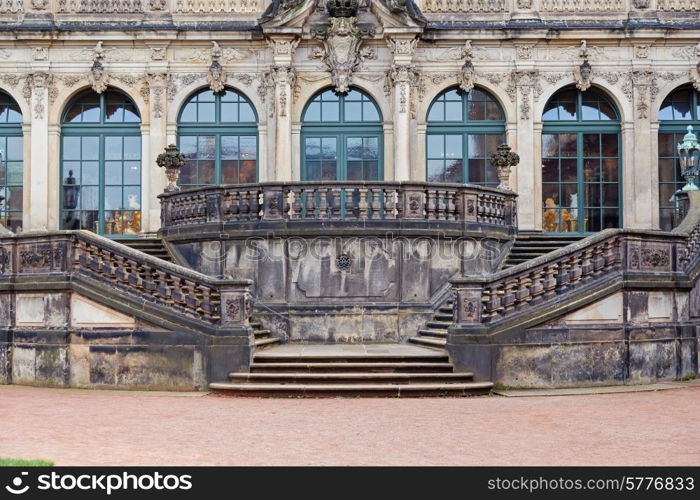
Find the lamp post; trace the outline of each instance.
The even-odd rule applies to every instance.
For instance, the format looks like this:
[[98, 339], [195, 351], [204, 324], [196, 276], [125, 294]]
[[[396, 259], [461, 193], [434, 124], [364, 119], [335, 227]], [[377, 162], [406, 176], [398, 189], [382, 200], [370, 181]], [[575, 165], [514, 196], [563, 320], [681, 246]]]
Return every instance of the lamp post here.
[[695, 185], [694, 180], [697, 176], [699, 172], [700, 162], [700, 145], [698, 142], [697, 137], [693, 132], [693, 128], [690, 124], [687, 128], [688, 133], [684, 137], [683, 142], [679, 143], [677, 148], [680, 161], [681, 173], [687, 184], [681, 189], [684, 191], [694, 191], [700, 189]]

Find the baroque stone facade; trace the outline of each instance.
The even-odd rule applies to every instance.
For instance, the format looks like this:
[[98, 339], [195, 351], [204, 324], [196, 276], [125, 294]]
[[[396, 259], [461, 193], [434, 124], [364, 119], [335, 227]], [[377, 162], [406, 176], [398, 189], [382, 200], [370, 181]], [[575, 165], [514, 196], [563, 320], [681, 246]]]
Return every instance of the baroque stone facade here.
[[[322, 1], [266, 2], [262, 1], [190, 2], [178, 0], [91, 3], [54, 0], [43, 2], [5, 2], [0, 29], [14, 35], [0, 43], [0, 88], [20, 105], [24, 138], [23, 230], [60, 228], [61, 116], [70, 100], [84, 88], [100, 93], [111, 86], [127, 94], [140, 110], [142, 139], [141, 220], [144, 233], [159, 229], [158, 195], [167, 183], [154, 161], [165, 145], [177, 141], [179, 112], [190, 95], [198, 89], [232, 87], [249, 99], [257, 113], [258, 146], [257, 179], [261, 181], [299, 180], [302, 174], [300, 137], [303, 110], [314, 94], [328, 86], [341, 92], [354, 85], [375, 100], [383, 118], [383, 179], [426, 181], [426, 116], [432, 100], [448, 87], [481, 88], [495, 96], [504, 111], [507, 142], [522, 158], [509, 183], [519, 195], [519, 225], [523, 230], [542, 229], [541, 146], [542, 113], [546, 102], [558, 90], [570, 84], [585, 92], [593, 86], [608, 95], [620, 112], [624, 227], [651, 229], [659, 227], [657, 147], [658, 109], [665, 96], [684, 83], [698, 84], [700, 25], [690, 3], [678, 0], [553, 2], [547, 0], [494, 2], [423, 0], [399, 5], [383, 0], [361, 1], [353, 17], [331, 17]], [[518, 34], [516, 42], [504, 35], [503, 24]], [[168, 27], [188, 30], [186, 40]], [[210, 20], [195, 26], [191, 20]], [[48, 41], [46, 28], [55, 33]], [[559, 30], [563, 18], [568, 29]]]

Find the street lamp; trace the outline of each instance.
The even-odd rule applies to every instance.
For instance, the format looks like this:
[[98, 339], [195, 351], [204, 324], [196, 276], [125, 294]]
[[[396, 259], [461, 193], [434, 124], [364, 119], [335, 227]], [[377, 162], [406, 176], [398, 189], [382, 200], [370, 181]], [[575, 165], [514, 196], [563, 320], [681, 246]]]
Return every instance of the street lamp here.
[[687, 183], [682, 189], [684, 191], [694, 191], [700, 189], [695, 185], [694, 180], [697, 176], [699, 172], [700, 162], [700, 145], [697, 140], [696, 136], [693, 132], [693, 128], [690, 124], [687, 128], [688, 133], [684, 137], [683, 142], [679, 143], [677, 147], [680, 161], [681, 172]]

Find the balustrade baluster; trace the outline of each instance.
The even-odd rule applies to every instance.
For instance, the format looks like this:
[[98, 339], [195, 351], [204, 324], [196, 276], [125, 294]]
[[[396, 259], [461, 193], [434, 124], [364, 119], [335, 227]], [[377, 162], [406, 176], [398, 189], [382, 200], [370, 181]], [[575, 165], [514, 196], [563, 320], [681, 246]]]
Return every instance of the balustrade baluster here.
[[328, 219], [328, 202], [327, 198], [328, 188], [324, 187], [318, 187], [319, 206], [319, 210], [318, 215], [319, 219]]
[[518, 277], [517, 281], [516, 304], [516, 308], [519, 309], [525, 308], [532, 299], [531, 295], [531, 291], [532, 281], [529, 274], [524, 274]]
[[362, 220], [366, 220], [368, 216], [367, 190], [367, 188], [363, 187], [358, 187], [359, 195], [359, 199], [358, 206], [359, 214], [358, 218]]
[[298, 219], [302, 217], [302, 194], [301, 196], [302, 190], [298, 187], [291, 187], [290, 191], [293, 197], [291, 205], [291, 219]]
[[436, 191], [432, 189], [427, 189], [427, 206], [426, 210], [427, 214], [427, 220], [436, 220], [437, 217], [436, 212], [437, 207], [436, 198]]
[[381, 205], [382, 189], [378, 187], [372, 187], [371, 189], [372, 195], [371, 210], [371, 219], [379, 219], [382, 217], [381, 210]]
[[261, 217], [260, 212], [262, 205], [260, 199], [262, 193], [260, 189], [256, 189], [247, 191], [250, 202], [250, 211], [249, 218], [253, 220], [259, 220]]
[[439, 220], [446, 220], [447, 218], [446, 210], [447, 206], [445, 198], [446, 196], [446, 190], [436, 190], [436, 218]]
[[331, 219], [340, 219], [341, 215], [341, 187], [332, 187], [329, 194], [330, 198], [330, 215]]
[[596, 244], [593, 250], [593, 256], [594, 276], [598, 276], [603, 273], [603, 270], [605, 266], [604, 249], [604, 245]]
[[[344, 187], [345, 203], [345, 218], [359, 218], [359, 208], [355, 204], [355, 194], [356, 188], [352, 187]], [[359, 192], [357, 197], [359, 201]]]
[[529, 275], [531, 281], [530, 290], [530, 304], [533, 305], [542, 301], [544, 292], [544, 271], [542, 268], [538, 268], [538, 269], [531, 271]]
[[506, 315], [510, 310], [514, 309], [516, 300], [516, 288], [518, 283], [518, 279], [508, 278], [505, 282], [505, 287], [503, 298], [502, 296], [503, 314]]
[[385, 219], [396, 219], [397, 215], [396, 216], [395, 210], [397, 205], [395, 200], [397, 191], [391, 188], [385, 190], [384, 197], [384, 206], [383, 210]]
[[456, 209], [455, 200], [456, 192], [452, 190], [446, 190], [446, 202], [447, 220], [456, 220], [457, 216], [456, 215]]
[[557, 277], [559, 269], [559, 265], [555, 263], [546, 266], [544, 273], [545, 275], [543, 284], [545, 292], [543, 298], [548, 299], [556, 295], [557, 281]]
[[304, 193], [306, 197], [306, 207], [305, 218], [316, 218], [316, 209], [315, 211], [316, 203], [315, 199], [316, 195], [316, 189], [311, 187], [306, 187], [308, 188], [304, 188]]

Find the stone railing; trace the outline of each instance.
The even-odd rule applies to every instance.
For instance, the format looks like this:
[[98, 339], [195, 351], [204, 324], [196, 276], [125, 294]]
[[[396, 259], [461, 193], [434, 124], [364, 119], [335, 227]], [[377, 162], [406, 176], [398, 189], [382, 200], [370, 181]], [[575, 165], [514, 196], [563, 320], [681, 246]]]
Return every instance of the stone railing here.
[[452, 221], [509, 227], [516, 227], [516, 195], [512, 192], [478, 186], [449, 184], [373, 182], [302, 182], [231, 185], [185, 190], [160, 195], [163, 228], [214, 223], [227, 223], [261, 221], [299, 220], [365, 222], [406, 220], [432, 222]]
[[646, 286], [654, 282], [658, 287], [675, 286], [685, 281], [687, 286], [700, 261], [700, 207], [690, 211], [683, 224], [673, 232], [609, 229], [558, 250], [488, 276], [463, 277], [452, 281], [455, 292], [455, 326], [462, 331], [473, 329], [507, 329], [511, 324], [521, 327], [528, 322], [544, 320], [545, 311], [551, 315], [560, 314], [568, 304], [584, 305], [595, 298], [595, 293], [607, 293], [626, 284], [639, 283]]
[[138, 315], [150, 309], [150, 317], [164, 318], [170, 316], [177, 325], [191, 324], [198, 332], [215, 328], [247, 327], [251, 308], [250, 281], [217, 279], [177, 265], [166, 262], [86, 231], [61, 231], [49, 233], [32, 233], [0, 238], [0, 283], [43, 280], [50, 278], [67, 281], [73, 286], [97, 296], [103, 296], [122, 305], [122, 312]]

